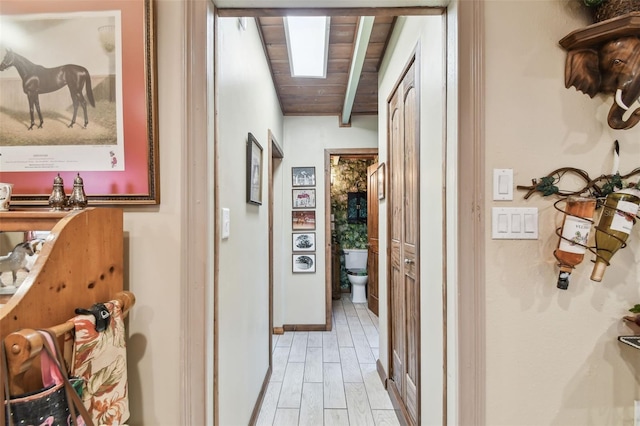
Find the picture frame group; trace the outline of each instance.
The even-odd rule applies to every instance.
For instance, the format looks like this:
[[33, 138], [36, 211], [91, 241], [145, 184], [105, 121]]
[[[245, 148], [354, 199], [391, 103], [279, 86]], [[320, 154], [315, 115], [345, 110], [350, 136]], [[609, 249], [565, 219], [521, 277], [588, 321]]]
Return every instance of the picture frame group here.
[[316, 273], [316, 232], [310, 232], [316, 229], [316, 190], [316, 171], [314, 166], [306, 167], [292, 167], [292, 220], [291, 224], [292, 234], [292, 273]]

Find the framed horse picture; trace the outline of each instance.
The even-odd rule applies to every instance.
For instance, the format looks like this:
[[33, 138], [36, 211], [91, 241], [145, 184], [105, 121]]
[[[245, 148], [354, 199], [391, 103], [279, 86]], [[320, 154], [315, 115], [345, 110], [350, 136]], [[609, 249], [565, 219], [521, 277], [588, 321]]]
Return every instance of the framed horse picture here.
[[61, 175], [67, 194], [71, 191], [75, 175], [81, 173], [89, 204], [159, 204], [159, 176], [157, 123], [154, 0], [140, 0], [121, 2], [59, 0], [54, 2], [3, 2], [0, 22], [0, 181], [13, 183], [12, 205], [47, 205], [55, 176]]

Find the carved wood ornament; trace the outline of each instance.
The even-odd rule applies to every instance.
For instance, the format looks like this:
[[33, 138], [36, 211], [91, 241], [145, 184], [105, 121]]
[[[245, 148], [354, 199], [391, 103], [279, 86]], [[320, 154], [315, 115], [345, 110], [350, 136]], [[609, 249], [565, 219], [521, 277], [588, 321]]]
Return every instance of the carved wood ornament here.
[[622, 118], [640, 96], [640, 12], [633, 12], [621, 16], [603, 21], [572, 32], [560, 40], [559, 44], [567, 51], [565, 70], [565, 88], [574, 87], [593, 98], [598, 93], [614, 95], [614, 101], [609, 112], [607, 122], [612, 129], [630, 129], [640, 121], [640, 108], [636, 108], [627, 118]]

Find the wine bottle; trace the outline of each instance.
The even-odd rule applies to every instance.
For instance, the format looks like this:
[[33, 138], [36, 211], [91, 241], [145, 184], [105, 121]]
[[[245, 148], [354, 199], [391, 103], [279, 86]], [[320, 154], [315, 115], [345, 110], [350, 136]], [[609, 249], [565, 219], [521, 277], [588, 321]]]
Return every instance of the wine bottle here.
[[563, 222], [561, 236], [557, 248], [554, 252], [554, 255], [558, 261], [560, 270], [557, 282], [557, 288], [565, 290], [568, 288], [570, 276], [574, 268], [583, 261], [584, 255], [587, 249], [586, 245], [592, 225], [592, 220], [594, 213], [597, 199], [577, 196], [570, 196], [566, 199], [565, 214]]
[[596, 244], [597, 256], [590, 280], [598, 282], [602, 281], [603, 275], [612, 257], [620, 248], [624, 246], [630, 234], [639, 209], [640, 201], [640, 189], [634, 188], [628, 188], [608, 194], [596, 230]]

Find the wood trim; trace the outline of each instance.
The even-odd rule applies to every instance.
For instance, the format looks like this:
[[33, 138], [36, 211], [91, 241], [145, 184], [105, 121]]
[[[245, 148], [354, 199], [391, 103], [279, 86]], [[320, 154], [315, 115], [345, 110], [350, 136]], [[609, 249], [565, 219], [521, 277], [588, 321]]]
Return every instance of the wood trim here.
[[265, 375], [262, 386], [256, 401], [249, 423], [249, 425], [253, 426], [257, 424], [257, 422], [264, 399], [270, 380], [272, 373], [272, 367], [270, 361], [270, 365]]
[[273, 327], [273, 310], [274, 276], [274, 239], [273, 235], [274, 217], [274, 196], [273, 171], [274, 145], [278, 145], [270, 128], [268, 130], [267, 142], [268, 192], [268, 270], [269, 268], [268, 277], [268, 302], [269, 322], [267, 331], [268, 335], [269, 371], [273, 368], [272, 333]]
[[214, 308], [213, 317], [214, 329], [213, 348], [214, 352], [213, 363], [213, 380], [214, 384], [213, 389], [214, 410], [213, 415], [213, 425], [218, 426], [220, 421], [219, 398], [219, 320], [218, 316], [219, 308], [219, 288], [220, 262], [219, 258], [221, 235], [220, 202], [219, 165], [219, 129], [218, 122], [219, 110], [218, 69], [220, 61], [220, 38], [217, 32], [219, 27], [219, 19], [218, 10], [214, 6], [214, 45], [213, 64], [214, 107], [213, 162], [214, 201], [212, 214], [214, 218], [214, 253], [213, 260], [214, 266], [213, 270], [214, 288], [213, 294], [214, 300]]
[[324, 202], [325, 240], [325, 313], [326, 331], [330, 331], [332, 327], [332, 260], [331, 262], [332, 254], [331, 221], [331, 172], [330, 154], [328, 150], [325, 150], [324, 167]]
[[385, 389], [387, 388], [387, 383], [388, 379], [386, 373], [382, 364], [378, 358], [376, 361], [376, 369]]
[[[263, 50], [269, 70], [272, 82], [276, 81], [275, 75], [273, 71], [272, 61], [268, 60], [269, 56], [262, 29], [262, 27], [260, 24], [258, 15], [254, 19], [260, 39]], [[275, 91], [277, 97], [281, 112], [284, 111], [282, 99], [279, 90]], [[282, 154], [281, 156], [277, 158], [282, 158]]]
[[322, 16], [391, 16], [414, 15], [440, 15], [442, 12], [442, 7], [411, 6], [413, 7], [382, 7], [336, 8], [299, 7], [297, 8], [222, 8], [218, 9], [220, 17], [277, 17], [291, 15]]
[[284, 327], [273, 327], [273, 334], [276, 335], [280, 335], [284, 334]]
[[467, 2], [461, 1], [457, 4], [459, 48], [457, 59], [459, 71], [458, 106], [458, 209], [457, 273], [458, 277], [457, 288], [458, 299], [457, 314], [458, 369], [457, 376], [458, 424], [470, 424], [481, 426], [486, 425], [486, 364], [485, 261], [484, 250], [485, 194], [484, 157], [485, 153], [484, 76], [484, 2]]
[[[210, 169], [211, 147], [202, 141], [210, 140], [210, 124], [209, 115], [212, 107], [213, 89], [211, 80], [214, 24], [214, 6], [210, 1], [200, 2], [185, 2], [183, 7], [185, 28], [183, 59], [182, 57], [184, 80], [183, 137], [186, 142], [181, 168], [181, 232], [185, 249], [181, 257], [181, 274], [185, 282], [180, 291], [181, 304], [180, 315], [181, 328], [184, 332], [180, 336], [180, 373], [181, 379], [180, 402], [180, 416], [182, 424], [201, 424], [212, 423], [207, 417], [216, 411], [217, 402], [211, 392], [215, 385], [208, 355], [215, 351], [211, 339], [210, 321], [202, 321], [215, 315], [215, 306], [211, 307], [217, 299], [212, 281], [211, 263], [203, 267], [197, 252], [212, 256], [218, 251], [212, 247], [211, 237], [214, 232], [209, 205], [211, 187], [200, 182], [210, 182], [208, 175]], [[214, 339], [217, 334], [213, 331]]]
[[[405, 405], [402, 401], [401, 397], [398, 393], [395, 385], [393, 386], [387, 386], [387, 392], [390, 398], [393, 407], [396, 413], [397, 418], [402, 426], [411, 426], [410, 417]], [[392, 379], [388, 379], [387, 382], [392, 382]]]
[[284, 332], [303, 331], [331, 331], [325, 324], [308, 324], [292, 325], [286, 324], [282, 327], [284, 335]]

